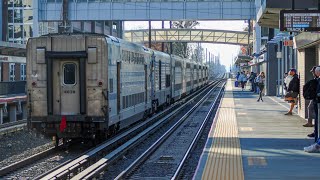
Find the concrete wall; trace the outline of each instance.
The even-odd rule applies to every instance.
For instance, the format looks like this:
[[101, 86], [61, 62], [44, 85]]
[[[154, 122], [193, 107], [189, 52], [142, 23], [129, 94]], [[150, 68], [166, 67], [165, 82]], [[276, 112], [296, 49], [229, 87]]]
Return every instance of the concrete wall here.
[[303, 86], [307, 81], [312, 79], [313, 77], [311, 71], [310, 73], [310, 69], [314, 66], [317, 65], [317, 61], [318, 61], [317, 57], [317, 53], [316, 53], [318, 50], [319, 49], [314, 46], [308, 48], [299, 50], [298, 53], [298, 73], [300, 77], [300, 95], [299, 107], [298, 111], [299, 115], [303, 118], [307, 118], [307, 107], [308, 105], [306, 101], [303, 97]]

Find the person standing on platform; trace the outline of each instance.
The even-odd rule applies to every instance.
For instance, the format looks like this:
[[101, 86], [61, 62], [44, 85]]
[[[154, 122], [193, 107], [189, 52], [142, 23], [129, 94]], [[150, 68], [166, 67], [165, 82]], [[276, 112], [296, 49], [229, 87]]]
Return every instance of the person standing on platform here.
[[256, 90], [255, 85], [255, 79], [256, 77], [254, 72], [251, 72], [249, 79], [249, 80], [251, 84], [251, 92], [255, 92], [255, 88]]
[[241, 84], [242, 92], [244, 89], [245, 84], [246, 80], [246, 77], [244, 73], [245, 72], [241, 72], [241, 74], [239, 76], [239, 80]]
[[[320, 78], [319, 80], [320, 74], [320, 68], [319, 66], [315, 68], [315, 76], [316, 76], [318, 81], [317, 90], [317, 96], [313, 101], [314, 108], [315, 114], [315, 120], [314, 131], [315, 143], [307, 147], [304, 147], [304, 151], [307, 152], [312, 153], [316, 153], [320, 152], [320, 138], [318, 138], [318, 108], [317, 104], [320, 103], [320, 98], [318, 94], [320, 93]], [[310, 137], [309, 134], [308, 136]]]
[[288, 72], [284, 73], [283, 81], [285, 93], [284, 91], [285, 95], [287, 91], [286, 77], [287, 78], [288, 77], [288, 73], [286, 73]]
[[288, 83], [286, 82], [288, 86], [287, 88], [287, 92], [285, 96], [285, 100], [289, 102], [290, 104], [290, 110], [284, 115], [292, 115], [292, 111], [295, 105], [296, 100], [299, 93], [299, 79], [297, 74], [296, 69], [290, 69], [288, 77], [285, 79], [288, 79], [289, 75], [292, 76], [292, 80]]
[[250, 77], [250, 74], [248, 70], [246, 73], [246, 85], [250, 86], [249, 85], [249, 82], [251, 87]]
[[236, 79], [239, 83], [239, 80], [240, 72], [238, 72], [236, 76]]
[[[307, 127], [313, 127], [312, 121], [313, 121], [314, 118], [315, 120], [315, 107], [316, 109], [315, 105], [317, 104], [314, 105], [313, 101], [317, 101], [315, 99], [311, 99], [308, 104], [307, 111], [307, 118], [308, 122], [302, 126]], [[313, 79], [313, 81], [318, 82], [314, 80], [317, 80], [317, 77], [315, 73], [316, 66], [312, 66], [314, 67], [309, 71], [312, 73], [314, 81]], [[310, 134], [308, 134], [308, 137], [315, 137], [314, 132]], [[312, 81], [311, 79], [310, 83]]]
[[[316, 98], [312, 100], [314, 113], [315, 116], [314, 131], [313, 133], [306, 135], [309, 137], [314, 137], [315, 139], [315, 141], [317, 141], [318, 133], [318, 108], [317, 104], [318, 102], [317, 98], [318, 100], [317, 96]], [[319, 81], [320, 73], [320, 67], [318, 66], [319, 67], [315, 67], [314, 74], [315, 78], [316, 78], [318, 83], [317, 84], [317, 93], [319, 93], [320, 91], [320, 85]], [[311, 123], [312, 125], [312, 122]]]
[[261, 100], [263, 102], [262, 96], [265, 84], [265, 76], [264, 72], [260, 72], [260, 73], [256, 78], [256, 82], [258, 86], [259, 90], [259, 97], [257, 101], [258, 102]]

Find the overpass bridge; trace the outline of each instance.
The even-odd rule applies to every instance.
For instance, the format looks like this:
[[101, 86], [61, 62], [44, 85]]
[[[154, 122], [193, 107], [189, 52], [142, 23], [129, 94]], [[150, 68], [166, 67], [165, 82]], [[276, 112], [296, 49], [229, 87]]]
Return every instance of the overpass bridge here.
[[[252, 34], [248, 37], [249, 33], [246, 31], [228, 31], [222, 30], [200, 29], [151, 29], [151, 42], [177, 42], [200, 43], [208, 43], [225, 44], [242, 45], [246, 46], [253, 41]], [[140, 30], [132, 30], [124, 32], [124, 38], [128, 41], [140, 43], [149, 42], [149, 29], [142, 29]]]
[[[180, 20], [242, 20], [255, 19], [256, 15], [255, 0], [69, 0], [67, 9], [68, 20], [72, 21], [107, 20], [140, 21], [141, 20], [161, 21]], [[36, 0], [33, 5], [35, 22], [44, 21], [62, 21], [63, 2], [62, 0]]]

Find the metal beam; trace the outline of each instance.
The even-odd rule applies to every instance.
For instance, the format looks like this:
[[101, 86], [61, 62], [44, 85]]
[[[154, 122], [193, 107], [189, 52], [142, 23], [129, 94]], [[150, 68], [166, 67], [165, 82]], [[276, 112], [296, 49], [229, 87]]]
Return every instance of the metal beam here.
[[[143, 20], [159, 21], [182, 20], [240, 20], [255, 19], [256, 16], [255, 11], [255, 0], [235, 0], [221, 1], [223, 0], [215, 1], [194, 1], [172, 0], [159, 0], [161, 1], [153, 0], [119, 0], [115, 1], [111, 0], [97, 0], [93, 1], [89, 0], [85, 2], [81, 1], [82, 2], [74, 1], [69, 1], [68, 11], [69, 15], [68, 19], [71, 21], [88, 21], [93, 20], [97, 21], [102, 20], [123, 20], [127, 21], [130, 20], [134, 21]], [[50, 2], [42, 0], [37, 0], [38, 4], [35, 7], [35, 14], [34, 19], [36, 22], [41, 21], [61, 21], [62, 7], [62, 2], [58, 1]]]

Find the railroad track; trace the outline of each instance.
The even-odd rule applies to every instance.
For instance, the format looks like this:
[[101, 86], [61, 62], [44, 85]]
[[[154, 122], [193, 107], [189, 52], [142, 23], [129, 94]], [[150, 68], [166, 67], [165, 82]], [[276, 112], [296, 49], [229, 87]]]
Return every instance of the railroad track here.
[[[178, 179], [186, 161], [192, 151], [198, 140], [206, 124], [209, 120], [213, 112], [214, 108], [219, 102], [219, 100], [222, 94], [222, 87], [213, 102], [204, 100], [208, 97], [211, 91], [186, 114], [171, 128], [153, 144], [142, 154], [128, 167], [124, 170], [115, 178], [116, 180], [123, 179], [131, 179], [158, 178], [163, 178]], [[208, 109], [201, 123], [199, 123], [200, 127], [195, 131], [186, 130], [188, 127], [194, 129], [197, 127], [195, 122], [194, 117], [199, 118], [203, 112]], [[202, 108], [207, 105], [206, 101], [210, 103], [210, 107], [206, 108]], [[189, 136], [193, 137], [191, 140]], [[189, 139], [188, 144], [186, 141]], [[190, 134], [196, 134], [193, 136]]]
[[27, 122], [25, 118], [24, 120], [19, 120], [14, 122], [10, 122], [2, 124], [0, 124], [0, 129], [1, 129], [13, 126], [17, 125], [24, 124]]
[[36, 154], [27, 158], [12, 164], [8, 166], [4, 167], [0, 169], [0, 177], [2, 177], [20, 169], [29, 165], [35, 162], [48, 156], [49, 155], [54, 153], [57, 152], [57, 149], [53, 148], [50, 148], [42, 152]]
[[[65, 163], [49, 172], [48, 172], [37, 177], [36, 179], [78, 179], [89, 171], [91, 172], [98, 173], [102, 172], [110, 164], [120, 157], [125, 153], [131, 148], [138, 144], [151, 133], [155, 132], [160, 127], [167, 122], [185, 107], [189, 103], [195, 100], [195, 98], [201, 95], [199, 92], [196, 96], [191, 96], [186, 99], [176, 103], [170, 107], [166, 110], [157, 114], [151, 118], [132, 128], [122, 133], [100, 145], [94, 149], [90, 150], [82, 155], [67, 163]], [[201, 89], [203, 93], [211, 87], [205, 87]], [[217, 84], [218, 82], [212, 83]]]

